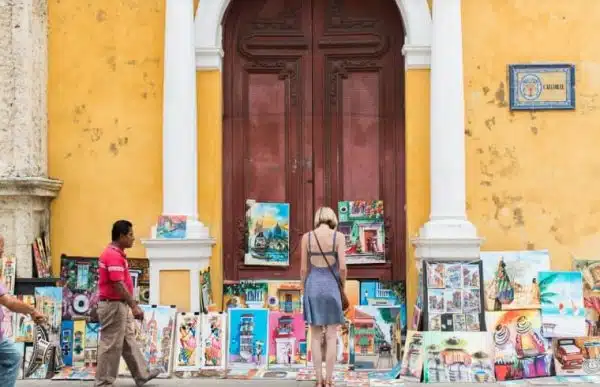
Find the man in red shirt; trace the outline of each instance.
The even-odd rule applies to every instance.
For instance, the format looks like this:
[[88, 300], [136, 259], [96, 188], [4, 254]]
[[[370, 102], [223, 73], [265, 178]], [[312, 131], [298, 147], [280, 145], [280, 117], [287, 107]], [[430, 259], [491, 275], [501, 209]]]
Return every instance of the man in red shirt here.
[[132, 223], [126, 220], [119, 220], [112, 225], [112, 243], [105, 248], [99, 259], [99, 280], [98, 284], [99, 302], [97, 311], [101, 329], [98, 354], [95, 386], [112, 386], [117, 378], [120, 359], [123, 357], [138, 387], [143, 385], [158, 375], [160, 370], [148, 370], [142, 353], [135, 339], [133, 318], [143, 320], [143, 312], [133, 298], [133, 284], [129, 271], [127, 259], [124, 250], [132, 247], [135, 239], [133, 234]]

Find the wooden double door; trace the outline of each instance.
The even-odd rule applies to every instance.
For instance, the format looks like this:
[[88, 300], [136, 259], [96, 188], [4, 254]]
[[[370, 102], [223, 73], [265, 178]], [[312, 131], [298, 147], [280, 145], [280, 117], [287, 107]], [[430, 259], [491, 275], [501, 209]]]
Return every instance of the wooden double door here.
[[[401, 51], [404, 35], [400, 14], [393, 0], [233, 0], [224, 20], [223, 34], [225, 54], [223, 76], [224, 94], [223, 141], [223, 246], [224, 274], [226, 279], [298, 279], [300, 267], [300, 248], [296, 248], [303, 233], [311, 229], [315, 210], [323, 204], [337, 210], [337, 202], [343, 200], [384, 200], [387, 264], [349, 266], [349, 277], [357, 278], [402, 279], [405, 272], [405, 260], [404, 65]], [[246, 199], [268, 202], [290, 202], [290, 265], [287, 269], [244, 265]]]

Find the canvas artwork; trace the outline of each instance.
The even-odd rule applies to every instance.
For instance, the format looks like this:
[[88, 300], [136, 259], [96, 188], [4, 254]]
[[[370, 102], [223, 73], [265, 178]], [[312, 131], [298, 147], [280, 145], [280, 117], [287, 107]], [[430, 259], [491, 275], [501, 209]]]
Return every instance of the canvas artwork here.
[[377, 200], [375, 201], [342, 201], [338, 203], [338, 215], [339, 219], [338, 230], [345, 235], [346, 249], [346, 264], [366, 264], [381, 263], [385, 262], [385, 245], [384, 210], [383, 201]]
[[48, 255], [47, 255], [43, 240], [41, 237], [37, 237], [35, 243], [37, 243], [39, 253], [48, 273], [48, 276], [50, 276], [52, 272], [51, 264], [51, 260], [50, 260]]
[[595, 323], [598, 319], [598, 315], [600, 314], [600, 260], [573, 259], [573, 271], [578, 271], [582, 273], [584, 288], [583, 287], [584, 301], [584, 305], [586, 309], [586, 315], [591, 318], [586, 318], [591, 324], [588, 335], [594, 336], [596, 335], [600, 335], [600, 331], [596, 328]]
[[577, 338], [554, 338], [552, 342], [554, 357], [554, 362], [556, 375], [560, 376], [565, 375], [576, 375], [580, 376], [587, 375], [600, 375], [600, 337], [579, 337]]
[[268, 361], [269, 345], [269, 326], [268, 309], [238, 308], [231, 308], [228, 312], [229, 316], [228, 331], [228, 367], [254, 368], [258, 368], [266, 366]]
[[[30, 375], [24, 379], [46, 379], [48, 372], [48, 363], [43, 363]], [[24, 371], [28, 369], [31, 359], [33, 355], [33, 346], [25, 346], [25, 351], [23, 363]]]
[[61, 260], [61, 274], [60, 276], [63, 287], [62, 291], [63, 295], [62, 316], [63, 320], [70, 320], [88, 317], [92, 309], [97, 305], [98, 301], [97, 285], [98, 283], [98, 260], [93, 258], [69, 258], [64, 256]]
[[42, 257], [37, 241], [35, 241], [31, 244], [32, 248], [34, 261], [34, 266], [36, 270], [37, 276], [39, 278], [50, 278], [49, 268], [47, 266], [47, 262]]
[[423, 378], [424, 383], [452, 383], [456, 382], [479, 383], [495, 382], [494, 369], [494, 346], [491, 333], [485, 332], [427, 332], [424, 336], [424, 345]]
[[97, 366], [98, 345], [100, 326], [98, 323], [87, 322], [86, 325], [85, 341], [84, 348], [84, 366], [87, 368], [93, 368]]
[[360, 282], [360, 305], [363, 306], [367, 305], [372, 306], [397, 306], [401, 308], [401, 312], [399, 316], [399, 321], [402, 333], [407, 329], [406, 290], [404, 281], [387, 281], [365, 280]]
[[15, 346], [20, 355], [21, 360], [22, 358], [22, 362], [20, 365], [17, 376], [17, 380], [22, 380], [24, 375], [24, 365], [25, 347], [25, 343], [23, 342], [17, 342], [19, 343], [15, 343]]
[[540, 309], [540, 291], [537, 276], [537, 272], [550, 270], [550, 258], [547, 250], [539, 250], [537, 251], [513, 251], [481, 252], [480, 256], [483, 263], [483, 273], [485, 293], [485, 304], [486, 310], [536, 309]]
[[14, 256], [2, 256], [0, 259], [0, 280], [4, 285], [9, 294], [14, 294], [15, 281], [16, 273], [16, 264]]
[[226, 327], [227, 315], [219, 313], [210, 313], [202, 315], [202, 325], [201, 329], [202, 341], [202, 346], [204, 353], [204, 363], [203, 367], [207, 369], [221, 369], [225, 368], [226, 360]]
[[248, 201], [249, 208], [247, 212], [248, 243], [245, 258], [245, 265], [284, 266], [289, 266], [289, 243], [290, 207], [289, 203], [264, 203], [252, 201]]
[[15, 331], [14, 326], [15, 328], [14, 320], [19, 314], [14, 313], [8, 309], [3, 306], [0, 306], [1, 310], [2, 310], [3, 316], [2, 320], [0, 324], [0, 330], [4, 339], [8, 339], [13, 340], [15, 335]]
[[85, 351], [86, 329], [86, 320], [78, 320], [73, 322], [73, 347], [72, 364], [74, 368], [83, 368], [85, 365]]
[[267, 308], [268, 290], [268, 285], [266, 282], [244, 281], [237, 282], [229, 281], [224, 281], [223, 290], [223, 303], [224, 309], [231, 308]]
[[267, 296], [266, 307], [268, 307], [270, 311], [278, 311], [287, 314], [295, 314], [302, 313], [302, 298], [301, 285], [300, 281], [269, 281], [267, 284]]
[[297, 368], [305, 366], [305, 361], [301, 348], [306, 346], [306, 330], [303, 315], [298, 309], [295, 313], [292, 308], [292, 312], [276, 311], [271, 310], [269, 313], [269, 340], [268, 351], [269, 357], [268, 364], [269, 368]]
[[74, 344], [73, 336], [74, 322], [70, 320], [63, 320], [61, 326], [61, 335], [60, 348], [65, 366], [73, 366], [73, 342]]
[[176, 320], [177, 323], [176, 330], [174, 356], [174, 371], [192, 371], [199, 370], [203, 364], [203, 357], [202, 336], [201, 334], [202, 320], [200, 313], [178, 313]]
[[585, 336], [586, 332], [586, 326], [583, 302], [583, 281], [581, 272], [561, 272], [543, 271], [538, 273], [538, 279], [540, 295], [543, 333], [545, 337], [578, 337]]
[[200, 272], [200, 289], [201, 293], [200, 297], [201, 305], [201, 309], [203, 313], [216, 312], [219, 310], [214, 300], [212, 292], [212, 288], [210, 270], [210, 266], [207, 269]]
[[552, 353], [550, 343], [542, 336], [540, 310], [513, 310], [509, 311], [486, 312], [486, 321], [489, 331], [493, 332], [493, 337], [495, 348], [495, 374], [498, 381], [513, 380], [551, 376]]
[[[34, 323], [30, 316], [21, 314], [16, 314], [15, 317], [15, 321], [14, 342], [33, 342], [34, 327]], [[35, 307], [35, 296], [31, 295], [17, 295], [18, 299], [27, 304], [31, 306]]]
[[48, 318], [49, 332], [49, 336], [50, 342], [59, 345], [61, 329], [62, 307], [62, 288], [58, 287], [35, 287], [35, 305], [37, 310]]
[[186, 237], [187, 227], [187, 216], [183, 215], [161, 215], [158, 219], [156, 231], [156, 238], [163, 239], [182, 239]]
[[[355, 353], [354, 348], [356, 342], [354, 339], [355, 332], [352, 323], [348, 322], [342, 325], [338, 329], [336, 343], [336, 367], [339, 368], [347, 369], [348, 365], [352, 363], [351, 359]], [[314, 360], [312, 356], [311, 346], [309, 344], [311, 341], [311, 332], [309, 328], [307, 336], [306, 344], [307, 343], [306, 351], [307, 367], [314, 367]], [[325, 334], [322, 337], [322, 355], [323, 357], [322, 362], [323, 366], [325, 362], [324, 358], [325, 354], [324, 348], [326, 348], [325, 339]]]
[[424, 291], [422, 315], [418, 317], [422, 319], [423, 329], [428, 331], [457, 332], [469, 331], [476, 332], [485, 330], [484, 310], [482, 305], [483, 295], [481, 269], [481, 261], [475, 262], [455, 262], [451, 263], [437, 262], [423, 262], [423, 287]]
[[405, 346], [399, 375], [405, 380], [418, 383], [421, 379], [423, 364], [424, 336], [426, 332], [407, 331], [407, 333]]

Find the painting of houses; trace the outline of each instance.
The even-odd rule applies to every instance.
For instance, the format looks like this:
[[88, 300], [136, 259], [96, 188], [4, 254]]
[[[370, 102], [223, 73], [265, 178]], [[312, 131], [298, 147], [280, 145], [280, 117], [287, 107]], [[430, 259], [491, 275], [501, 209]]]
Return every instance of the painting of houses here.
[[287, 314], [300, 313], [302, 312], [302, 304], [301, 283], [298, 281], [269, 281], [267, 284], [268, 288], [267, 293], [267, 307], [272, 311], [280, 311]]
[[248, 209], [246, 217], [248, 233], [247, 242], [247, 251], [245, 255], [245, 265], [251, 265], [274, 266], [289, 266], [289, 228], [290, 220], [289, 203], [263, 203], [252, 201], [247, 202]]
[[357, 306], [350, 318], [354, 329], [354, 341], [355, 367], [358, 369], [371, 369], [392, 368], [397, 361], [393, 356], [395, 340], [395, 328], [398, 317], [401, 313], [401, 308], [397, 306], [390, 307], [362, 306]]
[[293, 367], [298, 368], [305, 365], [302, 360], [301, 345], [306, 346], [306, 332], [305, 325], [302, 313], [295, 313], [289, 314], [278, 311], [269, 311], [269, 368]]
[[269, 326], [268, 309], [233, 308], [229, 310], [229, 324], [228, 366], [233, 367], [242, 367], [259, 368], [267, 365], [269, 341]]
[[339, 219], [338, 230], [345, 235], [346, 247], [346, 264], [364, 264], [381, 263], [385, 261], [385, 242], [384, 219], [383, 201], [378, 200], [376, 201], [342, 201], [338, 203], [338, 215]]
[[225, 281], [223, 287], [223, 302], [224, 308], [266, 308], [268, 299], [268, 285], [266, 282], [244, 281], [237, 282], [231, 281]]

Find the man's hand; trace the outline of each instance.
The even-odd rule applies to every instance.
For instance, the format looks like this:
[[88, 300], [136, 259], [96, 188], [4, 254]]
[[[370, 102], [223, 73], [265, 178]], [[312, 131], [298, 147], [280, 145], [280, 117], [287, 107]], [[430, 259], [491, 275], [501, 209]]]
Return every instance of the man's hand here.
[[37, 311], [35, 311], [30, 314], [30, 315], [33, 320], [35, 323], [35, 324], [39, 325], [47, 322], [47, 318], [44, 315]]
[[143, 320], [144, 316], [144, 314], [141, 308], [136, 304], [137, 305], [132, 306], [131, 310], [134, 317], [134, 319], [141, 320]]

